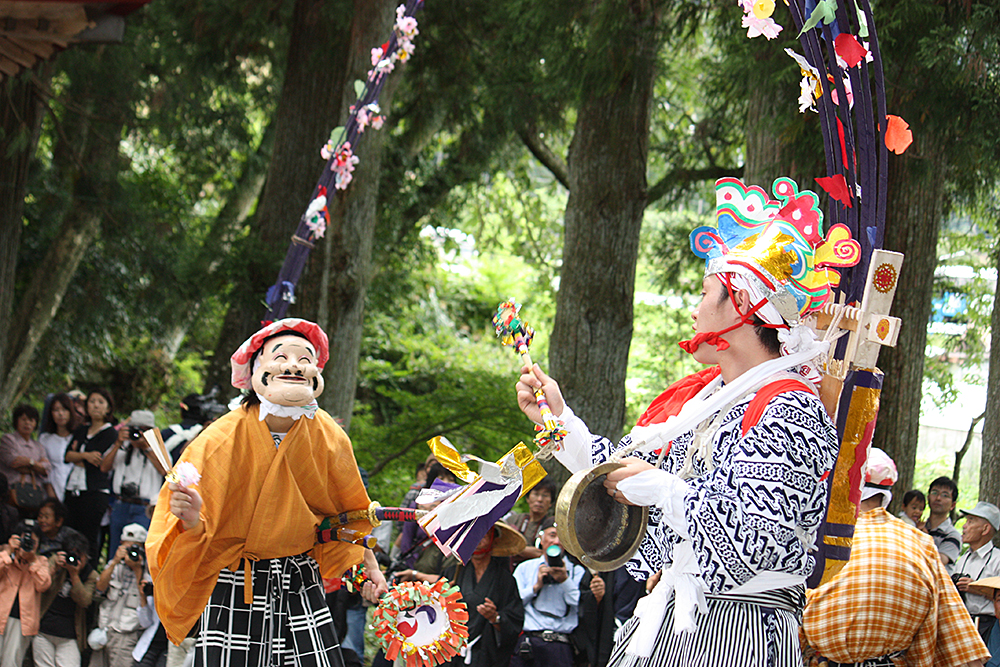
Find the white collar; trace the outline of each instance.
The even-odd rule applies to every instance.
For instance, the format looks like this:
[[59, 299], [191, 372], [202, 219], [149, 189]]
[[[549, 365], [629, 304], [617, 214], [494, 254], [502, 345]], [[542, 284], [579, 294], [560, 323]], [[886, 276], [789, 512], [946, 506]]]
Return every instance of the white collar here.
[[305, 406], [286, 406], [273, 403], [257, 393], [257, 396], [260, 401], [259, 421], [264, 421], [268, 414], [278, 417], [285, 418], [291, 418], [296, 421], [303, 416], [313, 419], [318, 408], [318, 404], [315, 400]]

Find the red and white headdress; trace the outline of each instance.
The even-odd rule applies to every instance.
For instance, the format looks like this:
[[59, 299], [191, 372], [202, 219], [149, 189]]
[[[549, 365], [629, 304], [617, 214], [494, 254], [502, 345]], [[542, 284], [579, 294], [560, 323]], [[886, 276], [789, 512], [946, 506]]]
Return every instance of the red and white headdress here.
[[272, 322], [248, 338], [231, 357], [232, 376], [231, 381], [233, 386], [242, 390], [251, 388], [251, 378], [253, 370], [250, 366], [250, 362], [253, 356], [262, 346], [265, 340], [285, 332], [292, 332], [303, 335], [311, 343], [315, 346], [318, 359], [317, 367], [322, 370], [329, 358], [329, 344], [327, 335], [317, 324], [302, 319], [292, 318], [287, 318]]

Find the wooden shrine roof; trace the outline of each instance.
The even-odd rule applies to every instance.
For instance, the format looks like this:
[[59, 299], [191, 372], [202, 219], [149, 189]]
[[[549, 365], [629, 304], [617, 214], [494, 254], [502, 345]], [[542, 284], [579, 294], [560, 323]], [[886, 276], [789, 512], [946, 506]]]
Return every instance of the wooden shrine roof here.
[[100, 2], [84, 0], [0, 0], [0, 80], [32, 67], [72, 44], [84, 42], [121, 42], [125, 16], [150, 1], [148, 0], [127, 0], [115, 2]]

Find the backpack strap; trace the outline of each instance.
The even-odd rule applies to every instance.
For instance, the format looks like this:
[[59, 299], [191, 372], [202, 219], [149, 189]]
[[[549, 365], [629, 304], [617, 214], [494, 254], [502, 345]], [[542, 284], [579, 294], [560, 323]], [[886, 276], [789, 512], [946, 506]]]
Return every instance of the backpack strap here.
[[759, 389], [749, 404], [742, 420], [742, 436], [746, 436], [750, 429], [757, 425], [772, 399], [781, 394], [794, 391], [804, 391], [816, 396], [814, 390], [803, 381], [790, 378], [785, 378], [767, 384]]

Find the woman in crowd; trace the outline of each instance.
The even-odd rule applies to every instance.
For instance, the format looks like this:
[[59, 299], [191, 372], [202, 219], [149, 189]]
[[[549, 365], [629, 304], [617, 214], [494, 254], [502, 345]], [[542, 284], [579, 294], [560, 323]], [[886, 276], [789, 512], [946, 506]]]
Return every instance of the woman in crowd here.
[[72, 468], [67, 479], [64, 501], [68, 512], [68, 525], [83, 534], [89, 541], [91, 562], [97, 563], [100, 550], [99, 534], [101, 522], [110, 502], [109, 474], [101, 471], [102, 456], [116, 441], [117, 433], [113, 427], [115, 421], [113, 416], [114, 404], [112, 397], [106, 389], [99, 388], [91, 391], [87, 396], [86, 407], [89, 421], [74, 431], [64, 459]]
[[48, 479], [49, 462], [42, 444], [33, 438], [39, 419], [38, 411], [30, 404], [19, 404], [13, 409], [12, 422], [15, 431], [0, 438], [0, 469], [13, 489], [19, 482], [34, 486], [37, 490], [37, 501], [34, 505], [26, 504], [12, 497], [12, 503], [18, 507], [22, 517], [33, 519], [45, 494], [51, 495], [53, 491]]
[[65, 486], [73, 465], [65, 462], [65, 453], [72, 438], [73, 432], [79, 425], [80, 420], [76, 412], [73, 399], [67, 393], [60, 393], [52, 397], [48, 404], [39, 440], [45, 449], [50, 464], [49, 481], [52, 486], [54, 497], [64, 502]]

